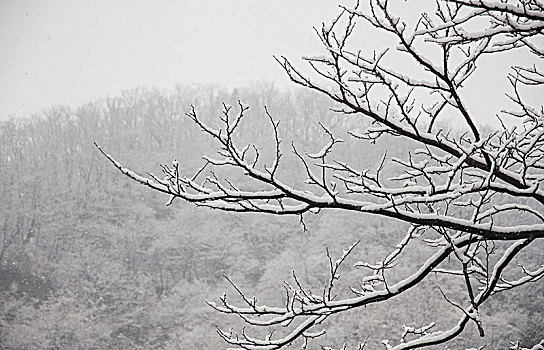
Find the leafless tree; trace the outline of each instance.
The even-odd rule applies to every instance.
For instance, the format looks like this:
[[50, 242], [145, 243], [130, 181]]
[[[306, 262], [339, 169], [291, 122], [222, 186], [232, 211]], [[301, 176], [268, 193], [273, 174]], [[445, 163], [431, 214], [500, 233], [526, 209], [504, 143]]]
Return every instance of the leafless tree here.
[[[525, 97], [544, 86], [543, 56], [544, 4], [541, 0], [439, 0], [425, 3], [429, 10], [419, 12], [417, 19], [396, 16], [417, 1], [393, 2], [385, 0], [369, 0], [350, 7], [340, 6], [340, 14], [329, 24], [315, 29], [326, 54], [303, 59], [308, 63], [307, 72], [284, 57], [275, 58], [294, 83], [328, 96], [334, 103], [334, 110], [357, 122], [362, 116], [373, 122], [363, 131], [351, 130], [348, 136], [361, 143], [378, 141], [384, 138], [407, 140], [411, 148], [402, 159], [385, 155], [375, 168], [359, 168], [334, 156], [334, 150], [343, 143], [323, 121], [322, 128], [329, 141], [316, 153], [300, 151], [294, 142], [289, 147], [306, 178], [303, 185], [281, 176], [282, 158], [286, 155], [277, 120], [266, 110], [274, 143], [273, 159], [267, 162], [257, 145], [239, 145], [237, 132], [249, 107], [241, 103], [236, 108], [225, 104], [218, 129], [204, 122], [194, 108], [186, 115], [220, 145], [217, 156], [205, 156], [205, 165], [191, 176], [181, 174], [179, 162], [163, 166], [164, 176], [142, 176], [124, 167], [109, 154], [102, 152], [124, 174], [136, 181], [170, 197], [169, 204], [178, 199], [225, 211], [266, 213], [276, 215], [298, 215], [304, 225], [303, 214], [336, 209], [400, 220], [411, 225], [404, 238], [378, 263], [361, 262], [356, 265], [367, 271], [348, 298], [335, 298], [334, 290], [340, 267], [358, 243], [350, 247], [336, 260], [330, 256], [329, 283], [316, 295], [303, 287], [295, 275], [293, 283], [286, 285], [285, 305], [274, 307], [262, 304], [232, 283], [241, 298], [241, 305], [233, 304], [225, 295], [210, 305], [220, 312], [239, 315], [248, 326], [272, 330], [263, 337], [252, 336], [250, 331], [217, 331], [226, 342], [243, 349], [275, 349], [295, 343], [306, 349], [308, 341], [325, 333], [320, 324], [331, 315], [390, 299], [416, 286], [433, 272], [460, 279], [467, 285], [463, 304], [443, 297], [462, 312], [460, 319], [448, 329], [434, 330], [435, 323], [404, 328], [400, 342], [382, 342], [387, 349], [412, 349], [443, 343], [458, 336], [472, 322], [483, 337], [484, 329], [478, 311], [481, 305], [494, 294], [538, 280], [544, 275], [544, 265], [510, 267], [518, 276], [507, 280], [503, 274], [519, 253], [537, 239], [544, 237], [544, 192], [541, 187], [544, 176], [544, 108]], [[497, 116], [501, 127], [485, 132], [478, 121], [479, 116], [466, 102], [474, 76], [484, 60], [488, 62], [514, 51], [524, 53], [526, 61], [512, 64], [507, 74], [506, 99], [494, 97], [496, 101], [504, 101], [504, 108]], [[386, 272], [394, 268], [409, 246], [419, 240], [434, 248], [434, 254], [424, 257], [416, 270], [398, 280], [387, 279]], [[378, 35], [398, 46], [379, 51], [357, 46], [362, 30], [365, 35]], [[245, 177], [222, 178], [221, 173], [224, 168], [239, 170]], [[492, 76], [487, 84], [493, 84], [498, 78]]]

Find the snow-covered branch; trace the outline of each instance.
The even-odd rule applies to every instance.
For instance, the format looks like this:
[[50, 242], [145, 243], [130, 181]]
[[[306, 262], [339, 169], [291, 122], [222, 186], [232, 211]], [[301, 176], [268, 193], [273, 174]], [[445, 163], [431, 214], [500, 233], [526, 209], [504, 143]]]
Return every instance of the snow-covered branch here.
[[[218, 334], [227, 342], [245, 349], [276, 349], [300, 341], [303, 349], [309, 341], [324, 334], [324, 322], [332, 315], [366, 305], [385, 301], [415, 287], [434, 272], [448, 278], [460, 278], [464, 287], [462, 302], [443, 293], [446, 302], [462, 312], [459, 322], [446, 331], [436, 331], [433, 321], [421, 326], [405, 326], [401, 344], [384, 343], [388, 349], [412, 349], [446, 342], [461, 333], [468, 323], [474, 323], [482, 334], [484, 330], [477, 308], [493, 294], [540, 280], [544, 273], [542, 267], [522, 268], [512, 280], [501, 276], [514, 257], [532, 241], [544, 236], [544, 108], [532, 99], [544, 84], [544, 74], [541, 68], [544, 13], [541, 1], [444, 0], [426, 4], [431, 7], [415, 21], [395, 14], [398, 4], [385, 0], [369, 0], [351, 7], [343, 7], [330, 25], [323, 25], [315, 31], [326, 54], [305, 57], [306, 69], [281, 56], [275, 59], [294, 83], [328, 97], [334, 104], [333, 110], [346, 118], [347, 130], [334, 129], [325, 119], [319, 123], [325, 141], [311, 149], [303, 149], [300, 140], [291, 140], [286, 151], [279, 119], [272, 110], [265, 108], [269, 129], [268, 148], [255, 144], [251, 135], [243, 135], [249, 107], [241, 102], [235, 107], [224, 104], [217, 122], [205, 122], [193, 106], [186, 116], [217, 144], [217, 149], [203, 156], [204, 165], [193, 172], [184, 173], [184, 164], [174, 160], [171, 165], [162, 165], [163, 175], [142, 175], [125, 167], [113, 156], [98, 148], [124, 175], [156, 191], [167, 194], [169, 205], [178, 199], [225, 211], [299, 216], [304, 226], [303, 215], [329, 209], [369, 214], [410, 224], [410, 229], [399, 244], [386, 251], [382, 260], [375, 262], [360, 261], [356, 266], [370, 274], [361, 276], [359, 285], [348, 287], [349, 297], [334, 298], [340, 268], [357, 247], [351, 246], [335, 261], [327, 250], [329, 266], [327, 282], [316, 295], [303, 286], [295, 273], [291, 284], [287, 283], [285, 305], [271, 307], [249, 297], [229, 279], [242, 301], [242, 306], [235, 305], [224, 295], [217, 304], [209, 304], [219, 312], [238, 315], [248, 326], [274, 329], [267, 336], [244, 329], [238, 332], [218, 329]], [[474, 73], [482, 66], [482, 57], [497, 56], [521, 47], [533, 65], [523, 67], [519, 61], [503, 76], [511, 83], [505, 92], [509, 99], [498, 117], [502, 127], [494, 129], [481, 127], [481, 117], [469, 102]], [[416, 268], [397, 281], [388, 276], [412, 245], [422, 241], [435, 251]], [[361, 164], [358, 157], [370, 144], [400, 144], [401, 152], [384, 152], [377, 164]], [[356, 46], [360, 41], [356, 33], [359, 26], [384, 38], [384, 49], [374, 51]], [[296, 164], [296, 176], [282, 171], [285, 164]], [[502, 250], [495, 247], [505, 241], [511, 246]]]

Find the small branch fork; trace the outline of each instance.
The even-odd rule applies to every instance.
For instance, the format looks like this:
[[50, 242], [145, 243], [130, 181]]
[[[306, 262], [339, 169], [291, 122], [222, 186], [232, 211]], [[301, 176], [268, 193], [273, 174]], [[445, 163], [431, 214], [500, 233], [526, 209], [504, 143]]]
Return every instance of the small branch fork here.
[[[499, 130], [482, 131], [466, 101], [465, 89], [484, 56], [499, 55], [506, 51], [521, 49], [535, 61], [542, 60], [544, 53], [540, 43], [544, 32], [543, 1], [437, 0], [432, 11], [423, 14], [416, 23], [407, 23], [395, 14], [389, 0], [368, 0], [365, 5], [358, 2], [352, 8], [344, 7], [331, 23], [315, 30], [326, 51], [325, 55], [305, 58], [311, 73], [305, 73], [284, 57], [275, 57], [293, 82], [325, 95], [335, 102], [334, 111], [349, 116], [347, 141], [337, 137], [335, 129], [321, 123], [321, 129], [328, 140], [318, 152], [302, 150], [293, 142], [287, 154], [280, 136], [280, 125], [269, 109], [264, 109], [271, 129], [272, 152], [265, 152], [256, 144], [239, 145], [240, 125], [247, 123], [249, 107], [239, 101], [237, 107], [224, 104], [216, 126], [204, 122], [193, 106], [186, 116], [219, 145], [216, 153], [204, 156], [202, 167], [192, 172], [176, 159], [169, 165], [162, 165], [162, 176], [149, 173], [143, 176], [125, 167], [98, 145], [99, 151], [126, 176], [154, 190], [168, 195], [168, 206], [178, 199], [219, 210], [299, 216], [303, 226], [302, 214], [328, 209], [337, 209], [398, 219], [411, 225], [405, 237], [380, 262], [356, 262], [355, 267], [370, 273], [361, 278], [358, 286], [348, 288], [349, 298], [337, 289], [338, 271], [358, 244], [350, 247], [335, 261], [327, 250], [329, 280], [320, 293], [314, 294], [302, 286], [294, 272], [292, 284], [285, 283], [286, 304], [271, 308], [248, 296], [227, 278], [242, 300], [243, 306], [233, 305], [223, 294], [219, 304], [209, 303], [219, 312], [239, 315], [247, 325], [273, 330], [264, 337], [252, 336], [244, 329], [239, 332], [218, 330], [218, 334], [227, 342], [245, 349], [276, 349], [298, 342], [304, 350], [309, 341], [324, 334], [323, 322], [331, 315], [374, 303], [385, 301], [414, 287], [432, 273], [462, 279], [466, 291], [461, 301], [440, 290], [445, 300], [462, 314], [457, 324], [445, 331], [434, 331], [435, 324], [405, 326], [399, 343], [384, 341], [386, 349], [412, 349], [443, 343], [457, 336], [472, 322], [483, 335], [484, 327], [478, 315], [478, 308], [493, 294], [540, 280], [544, 274], [544, 267], [530, 268], [521, 266], [513, 281], [501, 276], [517, 254], [534, 240], [544, 236], [544, 107], [529, 102], [526, 97], [532, 90], [544, 88], [544, 75], [540, 63], [529, 66], [513, 65], [507, 76], [510, 86], [507, 94], [510, 104], [497, 117], [502, 126]], [[386, 152], [378, 163], [360, 168], [342, 159], [338, 150], [351, 141], [361, 153], [367, 151], [366, 144], [381, 141], [401, 140], [408, 150], [402, 156], [392, 157]], [[419, 268], [398, 281], [390, 274], [412, 243], [421, 240], [435, 251], [419, 263]], [[397, 49], [371, 52], [352, 47], [358, 26], [383, 33], [397, 42]], [[289, 155], [297, 159], [305, 183], [294, 185], [294, 179], [282, 175], [283, 159]], [[445, 122], [457, 118], [466, 129], [460, 132], [444, 129]], [[371, 121], [362, 132], [360, 117]]]

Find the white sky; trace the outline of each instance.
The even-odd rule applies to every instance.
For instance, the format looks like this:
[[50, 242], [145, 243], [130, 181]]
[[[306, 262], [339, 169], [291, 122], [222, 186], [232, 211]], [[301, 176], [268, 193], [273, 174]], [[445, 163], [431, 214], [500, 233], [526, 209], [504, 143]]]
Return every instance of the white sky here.
[[140, 85], [170, 88], [177, 84], [216, 83], [232, 87], [248, 84], [252, 81], [267, 80], [281, 86], [288, 84], [288, 79], [271, 55], [281, 54], [294, 58], [319, 52], [319, 43], [311, 27], [330, 20], [337, 12], [337, 2], [329, 0], [278, 0], [262, 1], [252, 0], [146, 1], [124, 0], [106, 1], [42, 0], [0, 0], [0, 120], [12, 115], [20, 116], [29, 114], [54, 105], [65, 104], [76, 106], [95, 98], [118, 94], [122, 90]]
[[[324, 21], [329, 22], [338, 12], [338, 3], [354, 5], [352, 0], [147, 0], [0, 0], [0, 120], [13, 116], [26, 116], [54, 105], [69, 105], [74, 107], [101, 97], [118, 95], [121, 91], [139, 86], [171, 88], [177, 84], [210, 83], [233, 87], [247, 85], [254, 81], [267, 80], [281, 86], [293, 86], [271, 55], [285, 55], [296, 62], [301, 56], [319, 54], [322, 49], [313, 29]], [[481, 64], [476, 77], [472, 79], [466, 101], [477, 113], [477, 119], [484, 121], [492, 120], [502, 104], [497, 99], [504, 99], [504, 92], [510, 89], [504, 73], [512, 62], [525, 63], [522, 53], [515, 52], [492, 62]], [[382, 44], [381, 38], [364, 32], [356, 39], [364, 48]], [[533, 97], [539, 100], [538, 91]]]

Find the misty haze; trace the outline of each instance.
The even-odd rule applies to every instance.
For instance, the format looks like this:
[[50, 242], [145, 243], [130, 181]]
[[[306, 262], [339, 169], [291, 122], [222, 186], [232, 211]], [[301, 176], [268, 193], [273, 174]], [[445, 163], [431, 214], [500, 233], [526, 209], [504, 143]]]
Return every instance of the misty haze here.
[[378, 0], [256, 3], [243, 0], [198, 4], [191, 2], [110, 3], [53, 1], [46, 4], [20, 0], [0, 3], [0, 53], [7, 58], [0, 66], [0, 349], [314, 349], [326, 350], [477, 349], [544, 350], [544, 106], [544, 4], [539, 0], [443, 0], [432, 2]]

